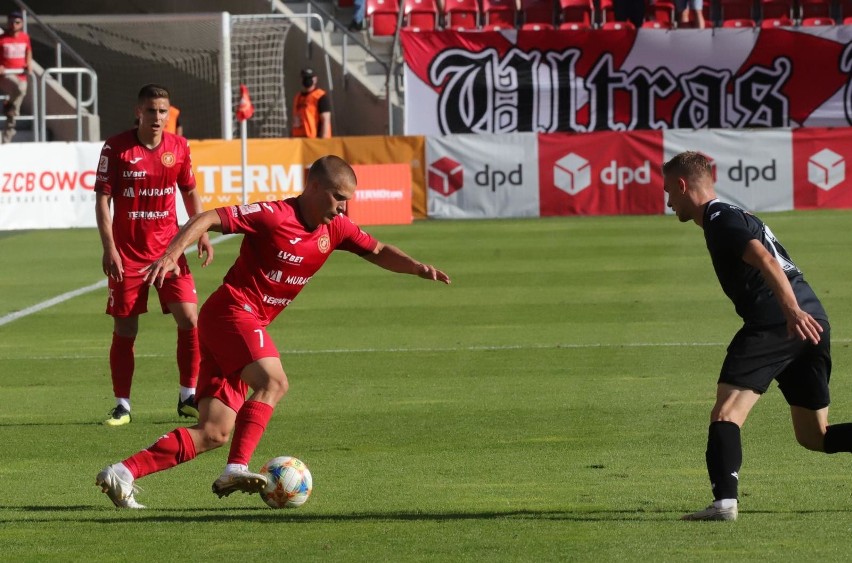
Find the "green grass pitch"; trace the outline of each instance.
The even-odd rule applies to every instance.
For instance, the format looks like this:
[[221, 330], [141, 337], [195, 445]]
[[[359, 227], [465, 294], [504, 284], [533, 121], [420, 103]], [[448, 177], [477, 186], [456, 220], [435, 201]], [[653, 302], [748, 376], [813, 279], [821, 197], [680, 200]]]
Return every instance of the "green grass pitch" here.
[[[716, 282], [700, 229], [667, 216], [419, 222], [413, 226], [367, 228], [375, 236], [447, 271], [454, 283], [449, 287], [387, 272], [348, 254], [338, 252], [271, 327], [290, 380], [290, 392], [277, 409], [251, 464], [254, 469], [276, 455], [296, 455], [310, 466], [315, 484], [313, 496], [302, 509], [274, 511], [248, 494], [219, 499], [209, 490], [227, 458], [225, 449], [207, 453], [188, 464], [139, 480], [144, 511], [118, 511], [93, 483], [96, 472], [142, 448], [183, 422], [176, 417], [177, 384], [174, 322], [154, 311], [141, 318], [131, 426], [110, 429], [100, 424], [112, 406], [107, 357], [112, 322], [104, 313], [106, 290], [87, 293], [0, 327], [0, 561], [256, 561], [278, 559], [318, 561], [848, 561], [852, 539], [852, 456], [812, 454], [796, 445], [784, 399], [775, 387], [758, 404], [745, 427], [740, 514], [737, 523], [688, 523], [677, 519], [711, 501], [704, 463], [706, 428], [719, 366], [739, 320]], [[833, 323], [833, 422], [852, 421], [852, 213], [825, 211], [763, 215], [823, 299]], [[100, 280], [100, 244], [95, 230], [0, 233], [0, 317]], [[203, 270], [190, 258], [202, 300], [218, 285], [234, 258], [239, 238], [218, 244], [214, 264]]]

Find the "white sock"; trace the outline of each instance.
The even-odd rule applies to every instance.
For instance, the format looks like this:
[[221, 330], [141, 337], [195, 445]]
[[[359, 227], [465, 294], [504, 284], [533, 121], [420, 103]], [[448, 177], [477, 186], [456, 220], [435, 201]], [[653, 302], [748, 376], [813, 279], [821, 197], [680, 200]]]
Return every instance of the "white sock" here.
[[240, 472], [244, 472], [248, 471], [247, 465], [238, 464], [234, 464], [228, 463], [225, 467], [225, 474]]
[[130, 482], [134, 481], [134, 477], [127, 467], [121, 462], [112, 465], [113, 469], [121, 480], [125, 481]]
[[129, 398], [116, 398], [116, 406], [123, 406], [129, 413], [130, 409], [130, 403]]
[[180, 401], [186, 401], [187, 399], [195, 394], [195, 388], [180, 386]]
[[736, 507], [738, 503], [738, 499], [721, 499], [713, 501], [713, 505], [717, 508], [722, 509], [726, 509]]

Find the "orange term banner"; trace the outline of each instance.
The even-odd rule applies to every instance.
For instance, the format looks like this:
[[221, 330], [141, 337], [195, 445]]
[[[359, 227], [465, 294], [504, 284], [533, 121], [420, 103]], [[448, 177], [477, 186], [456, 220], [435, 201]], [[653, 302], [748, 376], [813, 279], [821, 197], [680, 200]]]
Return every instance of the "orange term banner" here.
[[[341, 137], [326, 139], [248, 139], [246, 177], [245, 184], [248, 202], [269, 201], [295, 196], [302, 192], [307, 170], [311, 163], [322, 156], [334, 153], [351, 163], [359, 176], [359, 188], [389, 189], [391, 181], [405, 181], [399, 174], [399, 167], [365, 168], [358, 174], [360, 165], [377, 165], [404, 164], [410, 171], [410, 215], [416, 218], [426, 218], [426, 203], [424, 153], [424, 138], [419, 136], [367, 136], [363, 137]], [[240, 141], [205, 140], [190, 142], [197, 188], [206, 209], [242, 203], [243, 187]], [[380, 177], [384, 172], [388, 175], [385, 180]], [[370, 186], [365, 183], [369, 176]]]

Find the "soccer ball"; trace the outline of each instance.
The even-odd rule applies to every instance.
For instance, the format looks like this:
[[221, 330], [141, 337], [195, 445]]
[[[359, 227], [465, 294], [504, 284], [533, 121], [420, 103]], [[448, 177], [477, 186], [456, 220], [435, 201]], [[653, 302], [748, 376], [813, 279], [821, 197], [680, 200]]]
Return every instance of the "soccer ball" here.
[[267, 484], [260, 494], [265, 503], [272, 508], [295, 508], [304, 504], [308, 499], [312, 490], [312, 476], [307, 466], [297, 458], [288, 456], [280, 456], [270, 460], [261, 468], [260, 473], [267, 477]]

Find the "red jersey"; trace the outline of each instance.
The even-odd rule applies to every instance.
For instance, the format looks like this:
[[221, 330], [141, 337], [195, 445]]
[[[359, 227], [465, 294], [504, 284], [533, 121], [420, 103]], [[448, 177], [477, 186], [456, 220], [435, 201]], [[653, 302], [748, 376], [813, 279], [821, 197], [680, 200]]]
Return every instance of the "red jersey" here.
[[[8, 33], [0, 35], [0, 65], [7, 69], [25, 69], [27, 65], [27, 52], [31, 50], [31, 43], [28, 34], [22, 31], [13, 35]], [[23, 81], [27, 80], [27, 74], [16, 74], [16, 78]]]
[[195, 188], [195, 179], [192, 172], [189, 146], [185, 138], [164, 132], [160, 143], [155, 149], [149, 149], [139, 143], [135, 128], [107, 139], [101, 151], [94, 191], [112, 196], [113, 208], [113, 235], [118, 252], [121, 256], [126, 273], [133, 273], [161, 257], [173, 237], [179, 230], [176, 213], [176, 196], [178, 188], [185, 193]]
[[245, 233], [237, 260], [225, 276], [223, 286], [216, 292], [227, 291], [241, 308], [256, 315], [263, 326], [268, 325], [296, 296], [326, 261], [332, 250], [339, 249], [362, 255], [370, 253], [376, 248], [378, 241], [355, 225], [347, 216], [337, 215], [329, 225], [321, 225], [309, 232], [300, 218], [296, 197], [283, 200], [220, 208], [216, 210], [222, 222], [223, 233]]

